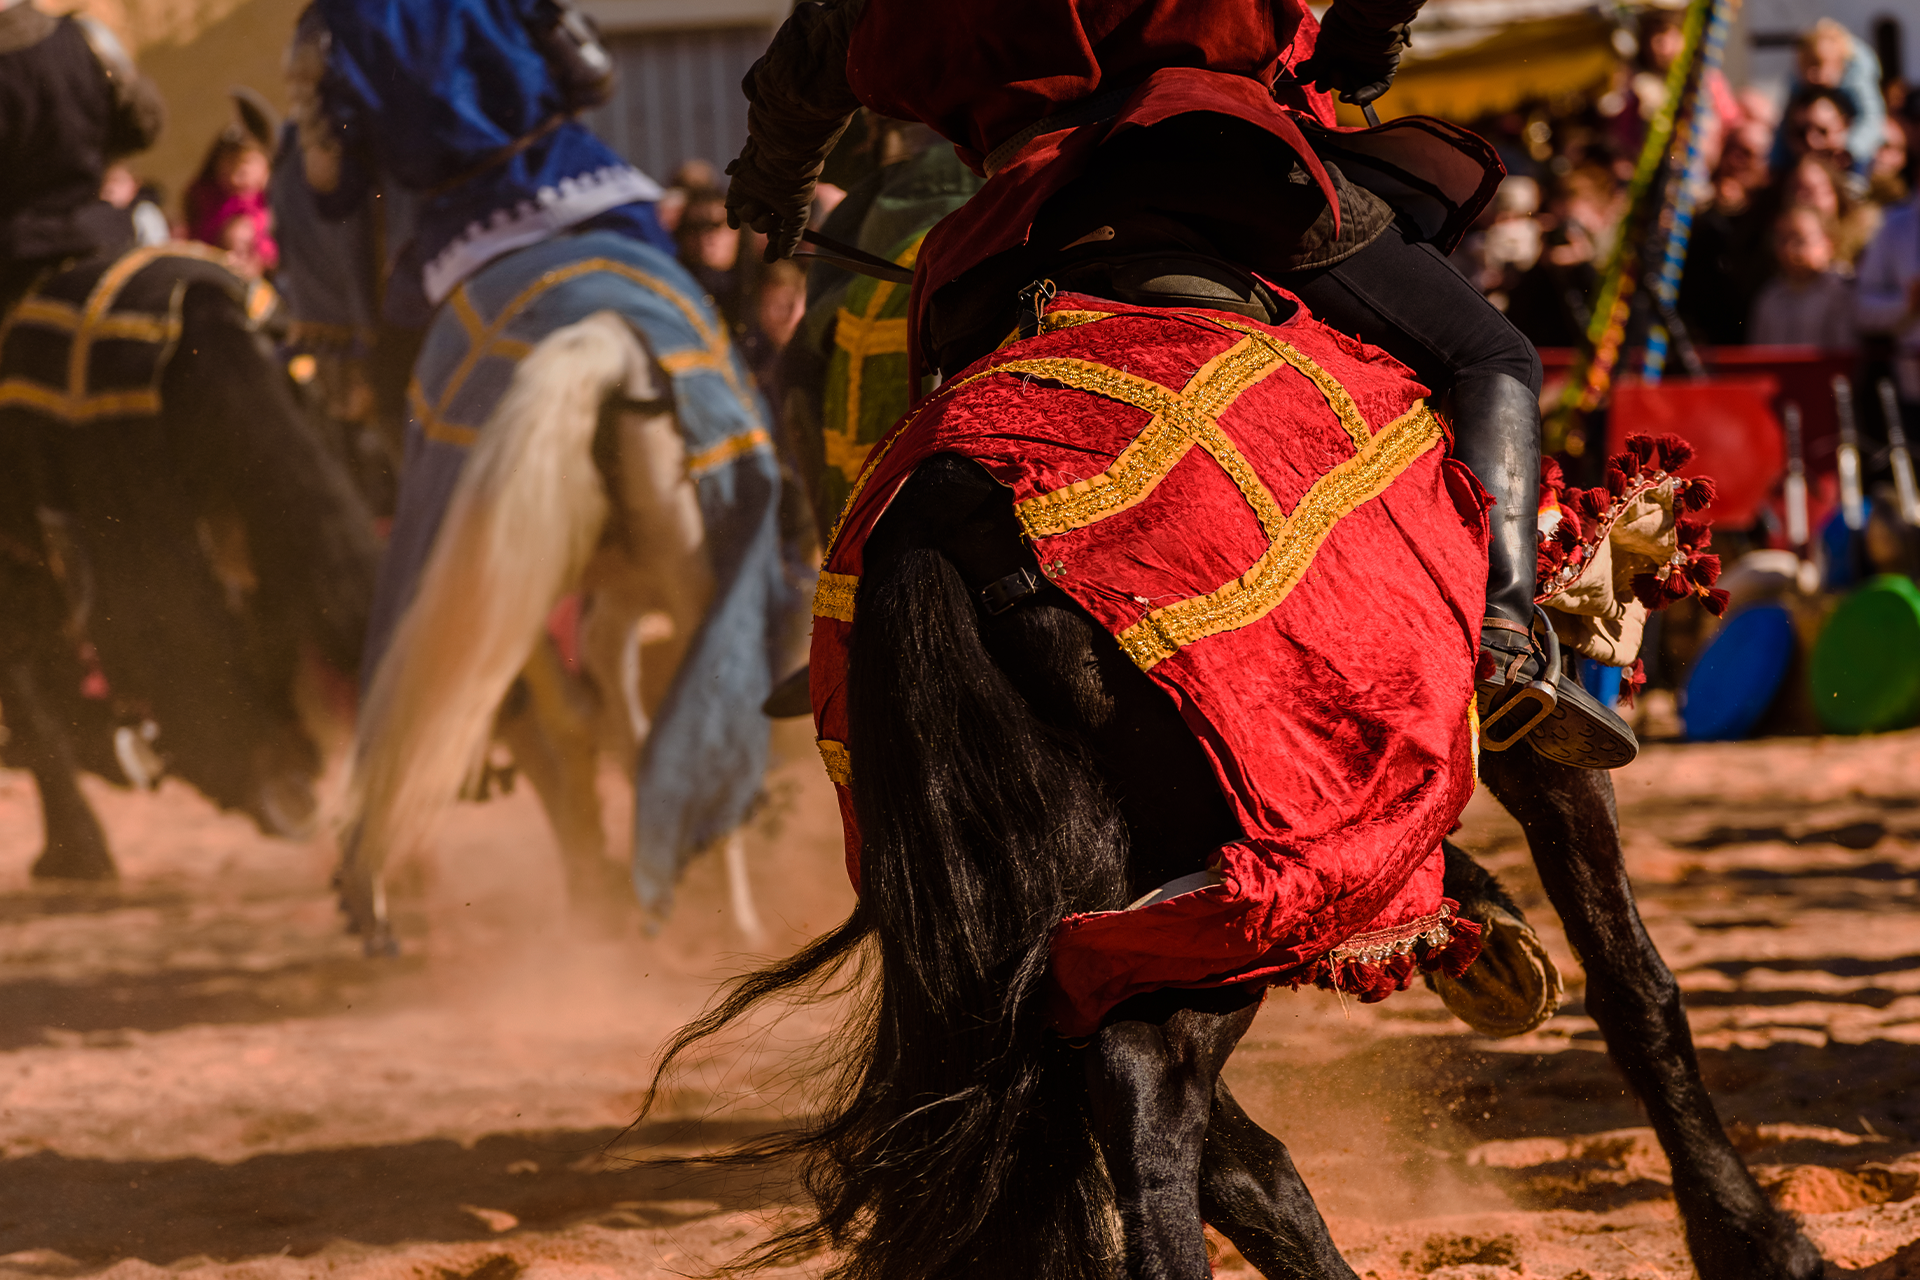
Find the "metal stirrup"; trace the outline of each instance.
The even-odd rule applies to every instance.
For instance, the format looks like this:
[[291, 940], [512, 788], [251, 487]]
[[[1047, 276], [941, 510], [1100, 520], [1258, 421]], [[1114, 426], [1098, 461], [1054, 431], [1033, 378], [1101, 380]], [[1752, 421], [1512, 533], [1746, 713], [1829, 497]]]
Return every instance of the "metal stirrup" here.
[[[1489, 711], [1481, 725], [1481, 743], [1488, 751], [1505, 751], [1521, 740], [1557, 709], [1558, 697], [1555, 687], [1561, 673], [1562, 656], [1557, 636], [1543, 609], [1536, 603], [1534, 611], [1539, 627], [1528, 631], [1532, 651], [1542, 659], [1541, 674]], [[1545, 635], [1544, 653], [1533, 637], [1543, 628]], [[1515, 682], [1510, 675], [1503, 688], [1511, 688]], [[1519, 630], [1517, 624], [1505, 623], [1504, 629]]]

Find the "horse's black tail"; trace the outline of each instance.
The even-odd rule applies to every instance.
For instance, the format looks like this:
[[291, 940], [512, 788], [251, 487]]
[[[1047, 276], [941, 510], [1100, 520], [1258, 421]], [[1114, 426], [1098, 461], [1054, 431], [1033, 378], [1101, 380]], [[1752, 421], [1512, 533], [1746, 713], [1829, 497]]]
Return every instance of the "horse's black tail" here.
[[1046, 728], [988, 653], [970, 592], [952, 563], [930, 541], [910, 535], [871, 543], [856, 602], [849, 660], [849, 747], [861, 840], [861, 903], [845, 926], [793, 960], [742, 980], [728, 1000], [680, 1036], [670, 1056], [772, 993], [808, 982], [864, 942], [874, 964], [864, 1006], [840, 1041], [843, 1072], [815, 1127], [742, 1153], [799, 1158], [817, 1215], [743, 1261], [748, 1266], [789, 1260], [824, 1245], [840, 1251], [833, 1277], [849, 1280], [994, 1276], [1014, 1280], [1106, 1280], [1119, 1266], [1109, 1186], [1088, 1126], [1080, 1054], [1048, 1030], [1045, 1005], [1049, 936], [1062, 915], [1124, 903], [1126, 844], [1122, 822], [1084, 751]]

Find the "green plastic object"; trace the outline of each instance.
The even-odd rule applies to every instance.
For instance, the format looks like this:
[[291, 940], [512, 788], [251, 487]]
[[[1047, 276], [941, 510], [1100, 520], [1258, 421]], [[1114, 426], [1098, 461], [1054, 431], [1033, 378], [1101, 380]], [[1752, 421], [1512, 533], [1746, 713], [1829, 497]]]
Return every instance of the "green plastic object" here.
[[1882, 575], [1871, 580], [1840, 605], [1824, 629], [1814, 649], [1809, 674], [1813, 706], [1824, 727], [1835, 733], [1856, 734], [1904, 729], [1920, 723], [1920, 590], [1904, 575]]

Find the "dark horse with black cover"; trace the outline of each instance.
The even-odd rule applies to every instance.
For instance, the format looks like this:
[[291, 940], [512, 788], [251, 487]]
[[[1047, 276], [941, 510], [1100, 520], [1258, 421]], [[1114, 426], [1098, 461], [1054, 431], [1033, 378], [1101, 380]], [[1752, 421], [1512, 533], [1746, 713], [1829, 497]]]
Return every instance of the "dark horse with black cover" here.
[[[357, 669], [378, 551], [370, 516], [335, 458], [308, 425], [248, 303], [271, 300], [230, 274], [211, 252], [173, 245], [69, 266], [41, 278], [0, 329], [0, 598], [0, 701], [7, 723], [6, 761], [34, 772], [45, 818], [45, 849], [32, 867], [35, 877], [102, 880], [116, 873], [104, 834], [74, 780], [77, 769], [136, 783], [156, 763], [190, 782], [218, 805], [248, 813], [267, 834], [298, 835], [311, 827], [320, 757], [293, 704], [303, 649], [346, 674]], [[144, 723], [159, 729], [150, 744], [134, 730]]]
[[[811, 1128], [749, 1147], [731, 1159], [799, 1158], [818, 1216], [778, 1237], [749, 1261], [771, 1263], [830, 1246], [843, 1251], [835, 1275], [850, 1277], [1206, 1277], [1202, 1222], [1213, 1224], [1267, 1277], [1352, 1277], [1281, 1143], [1242, 1112], [1219, 1073], [1260, 1003], [1257, 986], [1158, 991], [1115, 1007], [1088, 1042], [1069, 1042], [1050, 1031], [1043, 997], [1053, 925], [1072, 912], [1119, 908], [1200, 866], [1238, 830], [1199, 746], [1171, 703], [1073, 599], [1049, 584], [998, 614], [980, 606], [981, 591], [1029, 562], [1005, 489], [969, 459], [939, 454], [920, 465], [868, 540], [849, 653], [849, 753], [859, 762], [860, 902], [847, 922], [794, 958], [749, 976], [672, 1044], [665, 1062], [771, 995], [822, 991], [849, 962], [874, 965], [821, 1120]], [[1767, 1201], [1726, 1138], [1701, 1080], [1676, 983], [1643, 929], [1623, 866], [1610, 778], [1517, 750], [1480, 759], [1484, 780], [1523, 824], [1544, 884], [1587, 971], [1586, 1004], [1668, 1153], [1692, 1255], [1705, 1280], [1805, 1280], [1823, 1271], [1815, 1248]], [[1487, 874], [1450, 847], [1445, 889], [1470, 919], [1511, 904]]]

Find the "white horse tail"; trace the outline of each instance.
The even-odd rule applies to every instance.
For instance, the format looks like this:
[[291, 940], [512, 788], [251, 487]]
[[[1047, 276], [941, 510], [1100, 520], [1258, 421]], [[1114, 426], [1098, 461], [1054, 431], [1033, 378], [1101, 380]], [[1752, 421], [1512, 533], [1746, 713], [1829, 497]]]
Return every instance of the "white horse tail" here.
[[554, 603], [576, 581], [599, 540], [610, 506], [592, 451], [603, 402], [618, 388], [640, 401], [656, 398], [651, 360], [629, 325], [609, 311], [551, 333], [525, 357], [467, 459], [415, 593], [376, 672], [359, 720], [345, 818], [344, 906], [372, 950], [389, 948], [380, 872], [387, 858], [419, 846], [485, 757], [498, 706], [536, 647]]

